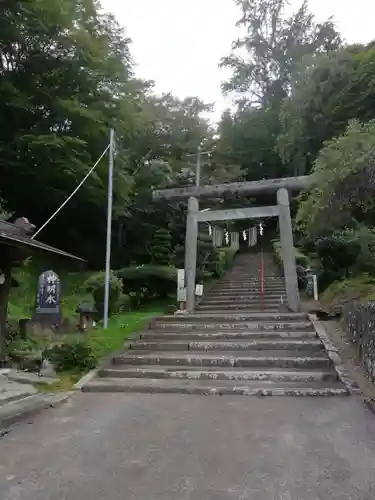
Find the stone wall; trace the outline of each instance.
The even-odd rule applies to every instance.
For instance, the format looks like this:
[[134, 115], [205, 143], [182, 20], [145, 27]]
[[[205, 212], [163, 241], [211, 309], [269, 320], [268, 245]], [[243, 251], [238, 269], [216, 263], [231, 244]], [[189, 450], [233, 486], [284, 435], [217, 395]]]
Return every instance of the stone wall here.
[[375, 383], [375, 302], [370, 302], [366, 304], [358, 304], [354, 303], [347, 305], [343, 308], [343, 317], [346, 329], [350, 339], [355, 347], [365, 369], [373, 383]]

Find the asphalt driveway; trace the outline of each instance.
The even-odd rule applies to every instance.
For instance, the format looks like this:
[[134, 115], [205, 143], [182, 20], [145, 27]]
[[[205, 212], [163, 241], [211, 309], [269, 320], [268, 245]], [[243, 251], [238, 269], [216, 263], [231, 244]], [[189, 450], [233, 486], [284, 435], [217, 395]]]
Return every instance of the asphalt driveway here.
[[59, 408], [47, 410], [30, 421], [15, 426], [10, 433], [0, 439], [0, 500], [295, 500], [375, 500], [375, 417], [354, 397], [308, 398], [215, 397], [171, 395], [78, 394]]

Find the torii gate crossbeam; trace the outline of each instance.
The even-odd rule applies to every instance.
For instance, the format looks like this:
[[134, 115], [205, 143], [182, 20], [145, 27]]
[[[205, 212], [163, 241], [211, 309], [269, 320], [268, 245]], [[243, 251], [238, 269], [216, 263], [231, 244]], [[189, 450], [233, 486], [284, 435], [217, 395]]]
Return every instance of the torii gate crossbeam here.
[[[308, 176], [277, 179], [271, 179], [248, 182], [210, 186], [175, 188], [153, 192], [153, 200], [170, 199], [188, 199], [188, 209], [185, 244], [185, 270], [187, 289], [187, 311], [193, 312], [195, 304], [195, 289], [198, 231], [198, 221], [231, 220], [250, 218], [261, 218], [279, 216], [280, 239], [282, 250], [284, 273], [287, 297], [289, 308], [296, 313], [300, 310], [300, 304], [293, 237], [288, 190], [293, 191], [298, 191], [309, 188], [312, 184], [312, 178]], [[277, 193], [277, 206], [245, 208], [240, 209], [199, 212], [199, 205], [198, 198], [218, 197], [228, 193], [256, 194], [269, 193]]]

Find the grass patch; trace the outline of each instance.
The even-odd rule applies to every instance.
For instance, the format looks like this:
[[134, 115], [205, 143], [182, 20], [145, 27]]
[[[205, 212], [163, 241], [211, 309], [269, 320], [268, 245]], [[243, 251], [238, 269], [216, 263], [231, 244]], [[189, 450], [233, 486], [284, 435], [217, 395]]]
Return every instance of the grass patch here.
[[[9, 319], [15, 322], [22, 318], [30, 317], [34, 309], [39, 275], [44, 271], [52, 269], [59, 275], [61, 282], [61, 301], [63, 318], [72, 319], [77, 318], [76, 307], [81, 302], [92, 302], [92, 296], [86, 292], [84, 285], [88, 277], [93, 273], [89, 271], [85, 272], [81, 271], [73, 272], [62, 267], [67, 264], [60, 264], [53, 261], [33, 259], [28, 259], [23, 265], [13, 270], [13, 276], [17, 281], [19, 286], [12, 288], [9, 303]], [[67, 335], [57, 335], [46, 341], [47, 344], [60, 343], [70, 344], [75, 353], [73, 343], [81, 342], [84, 346], [80, 350], [81, 354], [87, 345], [92, 353], [94, 361], [98, 365], [108, 356], [122, 347], [132, 333], [141, 330], [154, 316], [171, 312], [171, 299], [166, 300], [155, 300], [147, 305], [142, 305], [137, 311], [125, 312], [111, 317], [106, 331], [101, 325], [85, 334], [78, 333]], [[52, 385], [36, 384], [40, 392], [52, 392], [69, 391], [89, 368], [83, 362], [80, 369], [72, 353], [72, 367], [71, 371], [67, 362], [58, 374], [60, 381]], [[36, 336], [35, 341], [35, 350], [43, 348], [45, 340]], [[69, 359], [70, 353], [62, 352], [62, 359]]]
[[53, 384], [48, 384], [38, 383], [34, 386], [39, 390], [37, 391], [47, 393], [64, 392], [71, 391], [76, 382], [81, 378], [82, 374], [80, 373], [68, 372], [63, 373], [59, 373], [58, 376], [60, 380]]
[[[85, 336], [80, 335], [80, 340], [83, 340], [92, 350], [99, 364], [108, 356], [113, 352], [121, 349], [131, 334], [142, 329], [153, 317], [165, 313], [171, 303], [165, 302], [158, 302], [147, 307], [145, 305], [140, 311], [123, 313], [112, 317], [109, 321], [108, 330], [101, 327], [93, 330]], [[78, 380], [84, 375], [84, 371], [73, 370], [57, 373], [60, 381], [50, 385], [44, 384], [35, 384], [39, 391], [48, 393], [70, 391]]]
[[321, 296], [321, 302], [323, 306], [329, 308], [345, 304], [354, 301], [365, 303], [369, 301], [375, 300], [375, 278], [367, 274], [362, 274], [355, 277], [334, 282], [327, 288]]
[[158, 302], [148, 306], [144, 306], [138, 311], [124, 313], [116, 315], [109, 319], [108, 329], [106, 330], [102, 327], [97, 328], [88, 334], [87, 343], [92, 349], [94, 354], [100, 362], [104, 358], [112, 352], [119, 350], [132, 333], [140, 330], [155, 316], [165, 313], [169, 306], [169, 302]]

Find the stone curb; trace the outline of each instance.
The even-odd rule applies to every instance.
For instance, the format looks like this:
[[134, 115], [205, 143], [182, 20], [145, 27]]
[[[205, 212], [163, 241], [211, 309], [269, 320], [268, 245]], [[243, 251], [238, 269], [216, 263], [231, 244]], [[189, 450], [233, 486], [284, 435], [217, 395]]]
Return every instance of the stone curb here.
[[75, 391], [82, 391], [82, 388], [97, 376], [99, 369], [95, 368], [84, 375], [74, 384], [73, 389]]
[[6, 433], [8, 427], [30, 417], [34, 416], [42, 411], [42, 410], [50, 408], [56, 408], [68, 400], [74, 393], [73, 391], [56, 394], [41, 393], [25, 398], [21, 399], [10, 404], [5, 407], [0, 407], [0, 428], [2, 434]]
[[330, 359], [337, 374], [340, 380], [344, 385], [349, 394], [353, 395], [357, 395], [362, 393], [359, 387], [350, 374], [343, 362], [340, 355], [338, 350], [328, 335], [324, 326], [321, 322], [318, 321], [316, 315], [308, 314], [308, 316], [314, 327], [316, 333], [322, 342], [329, 358]]

